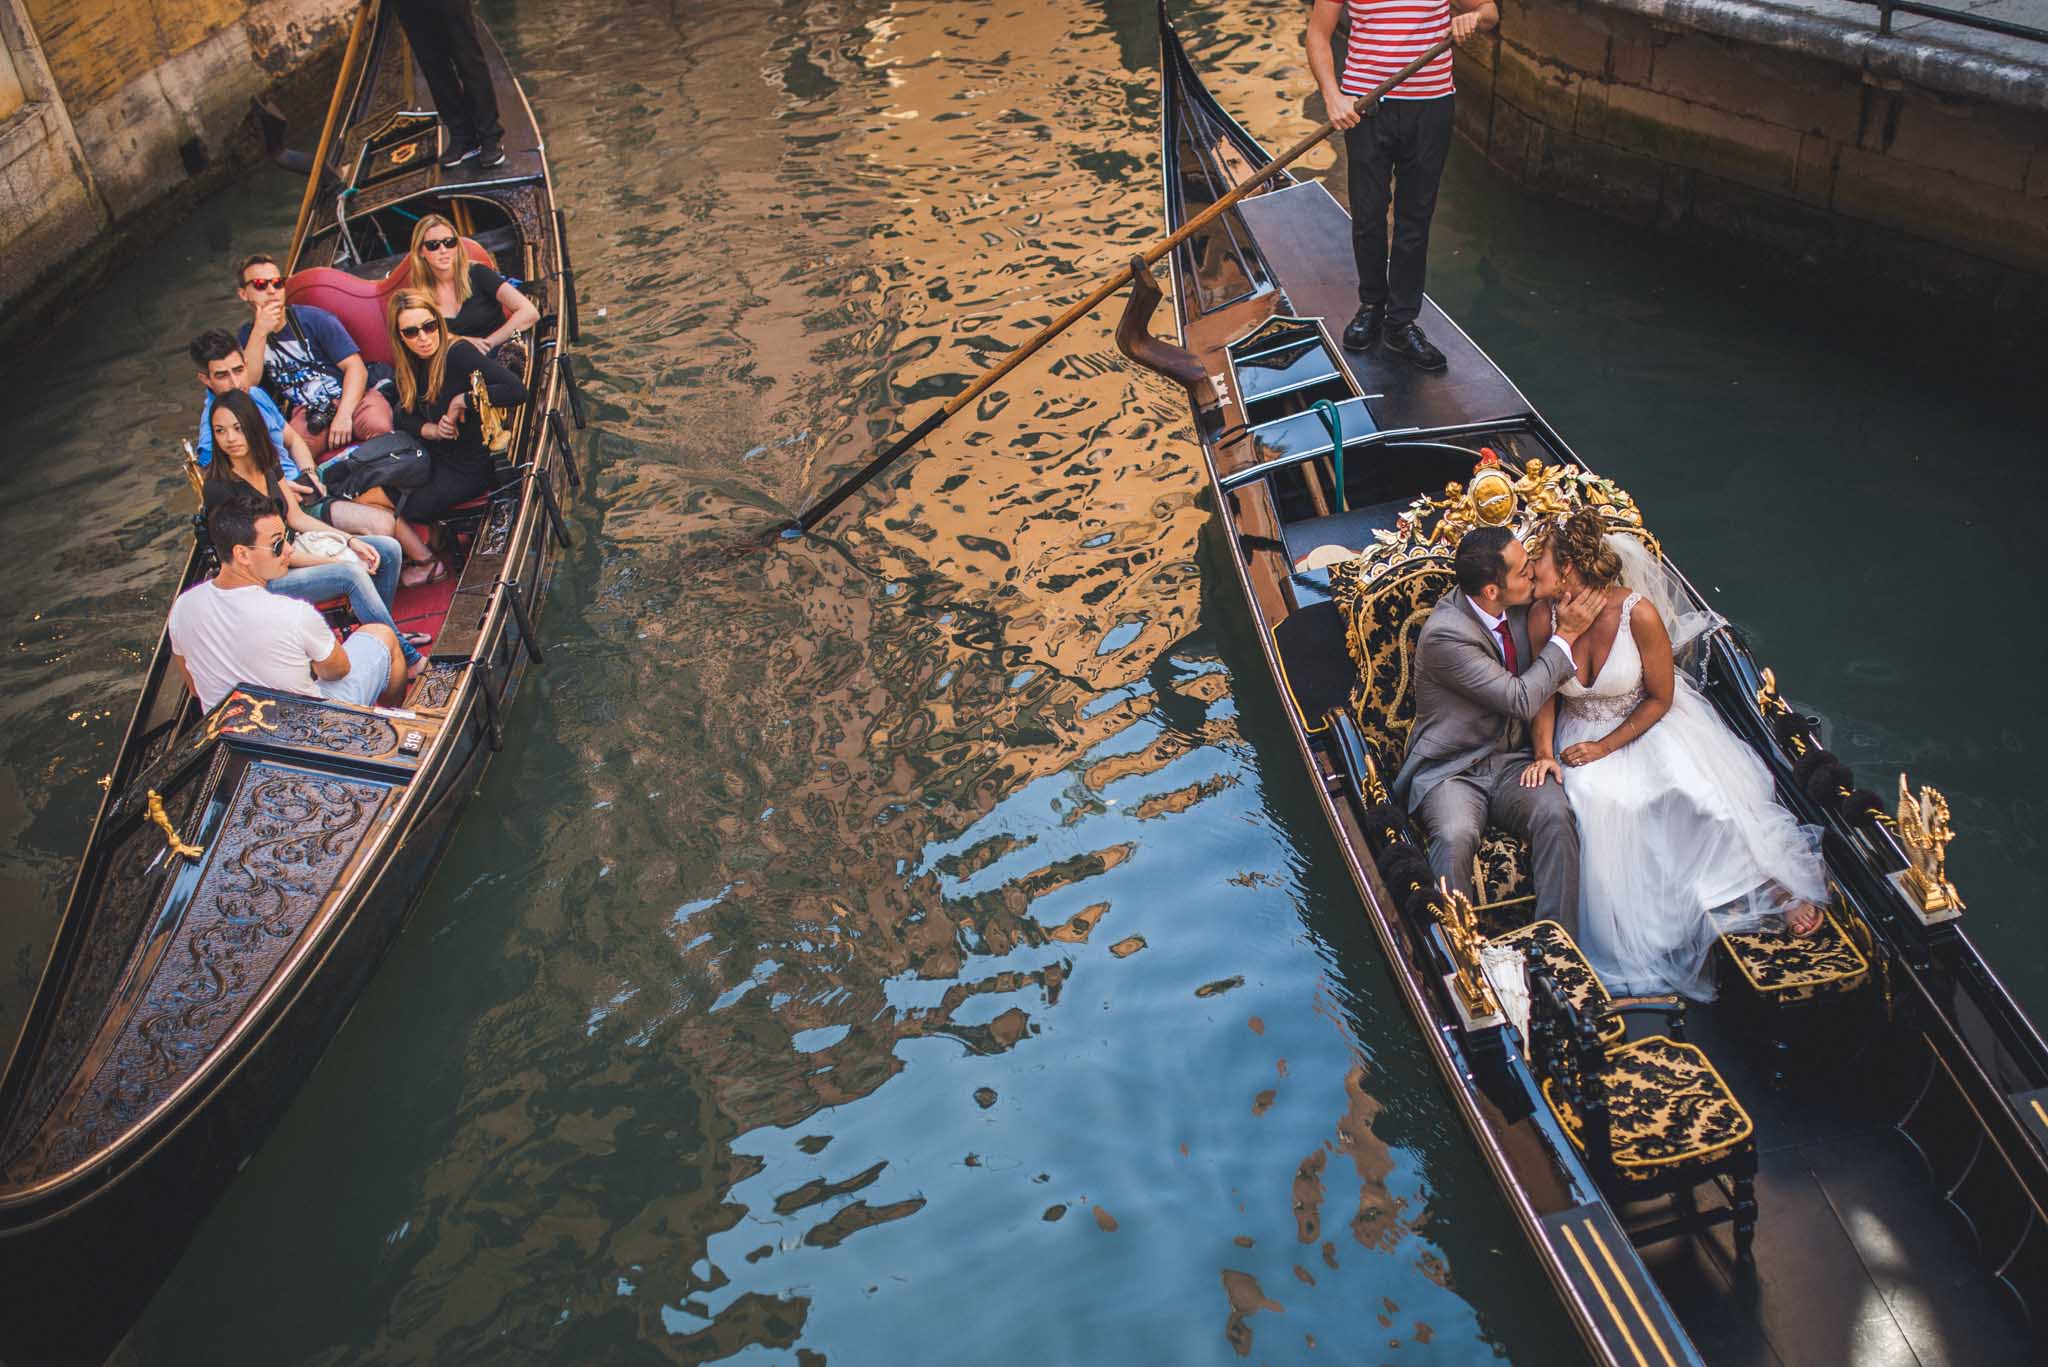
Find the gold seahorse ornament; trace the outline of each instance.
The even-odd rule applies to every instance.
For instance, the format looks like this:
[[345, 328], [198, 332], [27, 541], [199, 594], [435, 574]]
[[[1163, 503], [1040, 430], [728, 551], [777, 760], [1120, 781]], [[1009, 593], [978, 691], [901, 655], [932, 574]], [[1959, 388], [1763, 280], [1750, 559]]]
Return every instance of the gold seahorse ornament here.
[[1953, 836], [1950, 807], [1943, 795], [1931, 786], [1923, 786], [1917, 796], [1911, 792], [1905, 773], [1900, 773], [1895, 825], [1910, 865], [1894, 878], [1924, 917], [1946, 918], [1964, 910], [1964, 903], [1945, 873], [1945, 851]]

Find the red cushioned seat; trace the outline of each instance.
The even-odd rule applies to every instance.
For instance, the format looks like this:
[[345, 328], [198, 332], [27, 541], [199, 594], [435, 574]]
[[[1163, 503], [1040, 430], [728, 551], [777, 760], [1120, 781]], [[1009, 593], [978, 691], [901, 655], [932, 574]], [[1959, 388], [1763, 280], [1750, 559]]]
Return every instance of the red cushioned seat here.
[[[408, 281], [409, 259], [401, 259], [382, 280], [371, 280], [329, 267], [312, 267], [294, 273], [286, 284], [288, 303], [316, 306], [335, 314], [353, 337], [366, 361], [392, 363], [387, 313], [389, 297]], [[496, 267], [491, 253], [475, 240], [465, 237], [462, 242], [469, 259], [482, 265]]]

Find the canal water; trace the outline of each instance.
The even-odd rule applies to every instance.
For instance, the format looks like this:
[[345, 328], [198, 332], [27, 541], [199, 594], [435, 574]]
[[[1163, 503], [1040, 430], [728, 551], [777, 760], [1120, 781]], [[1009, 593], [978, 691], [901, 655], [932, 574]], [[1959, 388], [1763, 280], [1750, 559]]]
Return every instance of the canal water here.
[[[1394, 998], [1213, 552], [1184, 401], [1116, 356], [1107, 317], [1077, 328], [806, 545], [723, 564], [697, 554], [796, 507], [1037, 328], [1158, 230], [1152, 0], [955, 3], [485, 0], [543, 122], [580, 269], [591, 472], [507, 738], [420, 909], [279, 1129], [240, 1176], [116, 1358], [127, 1363], [1196, 1362], [1572, 1362], [1579, 1356]], [[2035, 900], [2043, 633], [2026, 623], [2042, 532], [2027, 496], [2041, 435], [2001, 356], [1879, 281], [1831, 284], [1626, 229], [1508, 188], [1459, 147], [1437, 220], [1431, 289], [1589, 459], [1632, 489], [1663, 538], [1874, 788], [1905, 768], [1950, 794], [1970, 930], [2032, 1011], [2048, 1012]], [[270, 170], [207, 203], [5, 364], [13, 433], [0, 481], [7, 654], [0, 668], [0, 1028], [18, 1025], [190, 531], [174, 453], [197, 408], [183, 342], [200, 323], [233, 321], [230, 260], [284, 242], [299, 186]], [[1188, 42], [1223, 100], [1272, 146], [1310, 126], [1295, 2], [1185, 5]]]

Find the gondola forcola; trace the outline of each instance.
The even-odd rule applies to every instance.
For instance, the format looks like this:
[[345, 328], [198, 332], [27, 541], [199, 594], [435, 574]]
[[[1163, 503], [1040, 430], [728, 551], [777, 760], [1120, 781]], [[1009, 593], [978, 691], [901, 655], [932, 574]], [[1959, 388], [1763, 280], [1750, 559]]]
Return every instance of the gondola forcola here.
[[[1247, 609], [1313, 800], [1332, 830], [1398, 994], [1515, 1222], [1594, 1360], [1619, 1367], [1708, 1362], [2038, 1361], [2048, 1286], [2048, 1044], [1971, 944], [1943, 854], [1956, 832], [1942, 796], [1899, 779], [1896, 806], [1858, 783], [1721, 618], [1679, 650], [1679, 667], [1774, 778], [1779, 802], [1822, 833], [1833, 900], [1816, 934], [1724, 933], [1713, 948], [1719, 996], [1705, 1005], [1613, 993], [1558, 924], [1533, 920], [1528, 849], [1501, 831], [1483, 842], [1468, 900], [1434, 884], [1419, 829], [1385, 792], [1414, 720], [1413, 662], [1423, 618], [1453, 587], [1452, 548], [1475, 525], [1528, 529], [1583, 508], [1669, 566], [1653, 515], [1612, 478], [1594, 472], [1460, 328], [1426, 299], [1421, 323], [1449, 354], [1449, 371], [1432, 376], [1384, 353], [1344, 353], [1332, 335], [1357, 305], [1348, 214], [1320, 183], [1265, 171], [1266, 153], [1208, 93], [1161, 7], [1163, 184], [1177, 341], [1150, 338], [1141, 298], [1118, 333], [1127, 355], [1190, 387], [1223, 556]], [[1672, 568], [1684, 612], [1712, 611]]]
[[[370, 0], [358, 13], [318, 148], [288, 262], [288, 300], [334, 311], [370, 360], [391, 360], [384, 306], [405, 275], [411, 223], [428, 211], [451, 218], [471, 260], [491, 263], [540, 307], [541, 320], [524, 342], [525, 404], [484, 415], [504, 462], [500, 486], [445, 519], [455, 573], [439, 583], [401, 589], [392, 610], [402, 628], [428, 633], [427, 665], [399, 708], [365, 708], [243, 686], [202, 715], [159, 636], [38, 988], [0, 1080], [0, 1362], [47, 1364], [100, 1361], [132, 1321], [240, 1165], [255, 1151], [331, 1038], [426, 885], [503, 732], [503, 719], [523, 670], [542, 657], [534, 626], [567, 529], [560, 501], [578, 482], [568, 430], [581, 425], [566, 343], [574, 338], [573, 281], [538, 124], [495, 42], [480, 35], [506, 125], [504, 166], [466, 176], [437, 166], [442, 131], [394, 18]], [[210, 572], [203, 544], [169, 588], [174, 594]]]
[[[813, 502], [791, 522], [753, 543], [742, 543], [743, 550], [802, 537], [855, 492], [866, 485], [1024, 361], [1131, 283], [1136, 301], [1150, 292], [1151, 304], [1143, 307], [1147, 317], [1160, 296], [1149, 269], [1167, 254], [1228, 212], [1240, 199], [1260, 189], [1336, 130], [1330, 119], [1245, 177], [1239, 184], [1123, 267], [1105, 277], [1096, 287], [960, 392], [942, 405], [855, 474]], [[1447, 37], [1429, 46], [1401, 69], [1355, 101], [1354, 110], [1367, 116], [1386, 94], [1449, 49], [1452, 40]], [[1179, 369], [1158, 349], [1164, 345], [1146, 335], [1143, 343], [1158, 368], [1191, 386], [1204, 383], [1206, 377]]]

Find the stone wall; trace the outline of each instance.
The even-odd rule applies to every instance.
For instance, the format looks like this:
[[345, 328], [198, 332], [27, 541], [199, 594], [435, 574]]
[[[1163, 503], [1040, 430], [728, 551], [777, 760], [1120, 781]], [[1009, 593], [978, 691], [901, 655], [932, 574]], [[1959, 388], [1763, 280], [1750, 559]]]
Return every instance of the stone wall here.
[[1773, 22], [1742, 24], [1744, 5], [1727, 2], [1677, 18], [1664, 0], [1499, 0], [1502, 23], [1489, 42], [1469, 45], [1458, 55], [1459, 130], [1498, 167], [1520, 181], [1651, 227], [1697, 226], [1767, 245], [1786, 258], [1875, 271], [1888, 287], [1954, 296], [1958, 290], [1997, 311], [2039, 308], [2048, 295], [2048, 68], [2034, 81], [2012, 81], [2008, 69], [1932, 61], [1910, 43], [1875, 37], [1841, 22], [1808, 29], [1771, 11]]
[[356, 0], [0, 0], [0, 284], [0, 307], [10, 331], [62, 287], [88, 273], [136, 228], [159, 221], [169, 202], [214, 184], [258, 151], [248, 102], [335, 48], [352, 18]]

